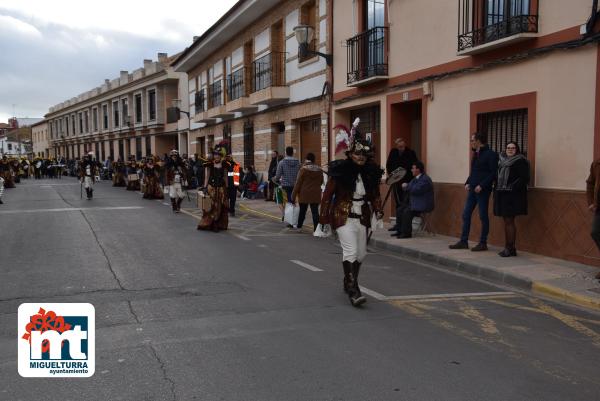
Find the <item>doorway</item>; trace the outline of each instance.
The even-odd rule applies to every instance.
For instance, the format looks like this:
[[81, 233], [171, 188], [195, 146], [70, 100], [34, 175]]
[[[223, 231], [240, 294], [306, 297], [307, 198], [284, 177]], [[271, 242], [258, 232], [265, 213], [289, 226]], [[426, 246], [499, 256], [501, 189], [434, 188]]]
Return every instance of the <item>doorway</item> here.
[[410, 101], [391, 105], [391, 141], [388, 145], [388, 152], [395, 146], [394, 141], [398, 138], [403, 138], [406, 144], [410, 149], [414, 150], [418, 158], [422, 161], [422, 100]]
[[315, 163], [320, 166], [321, 164], [321, 120], [320, 117], [300, 122], [300, 151], [297, 157], [301, 160], [304, 160], [306, 156], [309, 152], [315, 154]]

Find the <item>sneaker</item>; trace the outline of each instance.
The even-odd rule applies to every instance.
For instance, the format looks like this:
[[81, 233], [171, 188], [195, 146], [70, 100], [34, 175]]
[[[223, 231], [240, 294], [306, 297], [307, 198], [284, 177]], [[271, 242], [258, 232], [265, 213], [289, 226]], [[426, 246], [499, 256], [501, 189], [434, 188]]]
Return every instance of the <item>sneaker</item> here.
[[471, 248], [471, 251], [476, 252], [484, 251], [488, 250], [486, 243], [478, 243], [475, 247]]
[[462, 241], [458, 241], [457, 243], [450, 245], [449, 246], [450, 249], [468, 249], [469, 247], [468, 242]]

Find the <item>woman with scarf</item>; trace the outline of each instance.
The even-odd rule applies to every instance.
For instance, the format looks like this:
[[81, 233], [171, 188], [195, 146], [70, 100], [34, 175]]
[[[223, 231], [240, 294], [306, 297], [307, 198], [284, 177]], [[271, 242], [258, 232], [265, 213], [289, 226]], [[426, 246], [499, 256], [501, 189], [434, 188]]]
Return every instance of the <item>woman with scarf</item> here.
[[319, 220], [320, 225], [330, 224], [332, 228], [336, 230], [343, 252], [343, 269], [344, 273], [343, 286], [344, 291], [348, 294], [351, 304], [356, 307], [364, 303], [366, 299], [361, 293], [358, 281], [359, 272], [362, 263], [367, 254], [367, 231], [371, 226], [371, 214], [374, 213], [377, 219], [382, 219], [383, 213], [379, 188], [383, 171], [373, 160], [374, 150], [370, 142], [359, 137], [356, 128], [359, 122], [355, 121], [348, 151], [344, 160], [337, 160], [330, 163], [327, 174], [329, 176], [321, 202], [321, 210]]
[[229, 198], [227, 190], [228, 188], [228, 172], [229, 164], [224, 159], [227, 152], [226, 143], [222, 142], [215, 147], [212, 153], [213, 159], [205, 164], [206, 172], [205, 171], [204, 193], [211, 199], [210, 210], [203, 210], [202, 218], [197, 227], [198, 230], [210, 230], [217, 232], [220, 230], [227, 230], [228, 226], [228, 218]]
[[527, 197], [527, 188], [530, 179], [529, 164], [516, 142], [508, 142], [505, 153], [501, 153], [498, 169], [497, 182], [494, 194], [494, 215], [498, 216], [503, 218], [505, 227], [505, 249], [500, 252], [498, 256], [505, 257], [516, 256], [516, 230], [515, 217], [519, 215], [527, 215], [528, 208]]

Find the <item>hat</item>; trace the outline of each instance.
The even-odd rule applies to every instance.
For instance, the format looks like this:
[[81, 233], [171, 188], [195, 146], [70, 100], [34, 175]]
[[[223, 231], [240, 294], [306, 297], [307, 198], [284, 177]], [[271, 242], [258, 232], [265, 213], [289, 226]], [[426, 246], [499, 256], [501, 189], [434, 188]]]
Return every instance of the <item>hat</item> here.
[[364, 138], [358, 129], [358, 125], [360, 124], [360, 119], [356, 118], [352, 126], [350, 138], [350, 142], [349, 149], [346, 153], [348, 155], [352, 153], [361, 153], [367, 156], [372, 157], [374, 153], [374, 147], [370, 139]]
[[170, 154], [171, 156], [175, 155], [179, 155], [178, 151], [174, 149], [172, 150], [171, 150]]

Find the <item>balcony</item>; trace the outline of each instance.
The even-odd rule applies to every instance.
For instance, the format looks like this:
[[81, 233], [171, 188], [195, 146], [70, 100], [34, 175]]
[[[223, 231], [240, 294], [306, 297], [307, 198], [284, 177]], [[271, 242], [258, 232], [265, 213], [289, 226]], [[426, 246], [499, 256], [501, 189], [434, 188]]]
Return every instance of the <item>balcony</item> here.
[[288, 87], [285, 83], [285, 73], [286, 53], [282, 52], [273, 52], [254, 61], [252, 65], [252, 92], [250, 95], [250, 105], [257, 105], [262, 104], [273, 105], [289, 101], [290, 92]]
[[459, 7], [458, 11], [459, 21], [458, 44], [458, 55], [473, 55], [511, 44], [526, 40], [537, 36], [539, 20], [538, 12], [539, 8], [539, 1], [533, 2], [526, 0], [491, 0], [484, 2], [473, 0], [459, 0]]
[[206, 110], [206, 93], [205, 89], [200, 90], [202, 91], [196, 92], [194, 106], [195, 104], [195, 113], [193, 117], [192, 121], [196, 123], [210, 123], [214, 122], [214, 118], [209, 118], [208, 113]]
[[233, 114], [226, 111], [225, 105], [223, 101], [223, 80], [221, 79], [214, 82], [209, 86], [209, 92], [208, 105], [207, 116], [209, 119], [224, 118], [228, 118], [233, 116]]
[[226, 111], [231, 113], [240, 112], [244, 112], [256, 110], [257, 106], [250, 104], [249, 96], [251, 77], [251, 69], [245, 68], [245, 67], [235, 71], [228, 75], [227, 80], [227, 90], [226, 92], [227, 96]]
[[347, 85], [353, 87], [369, 84], [378, 81], [388, 79], [387, 49], [388, 47], [388, 27], [375, 27], [347, 40]]

